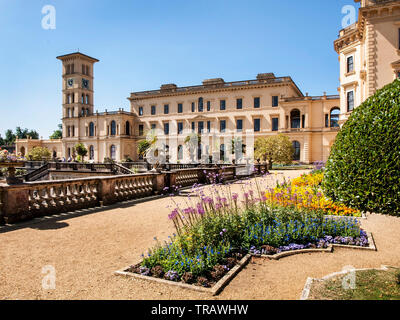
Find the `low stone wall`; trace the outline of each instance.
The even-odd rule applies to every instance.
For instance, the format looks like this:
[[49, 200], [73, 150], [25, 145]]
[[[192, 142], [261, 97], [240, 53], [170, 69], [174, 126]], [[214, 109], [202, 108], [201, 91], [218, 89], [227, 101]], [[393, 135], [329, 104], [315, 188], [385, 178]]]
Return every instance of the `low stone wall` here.
[[[236, 170], [242, 167], [236, 166], [231, 166], [222, 168], [197, 168], [163, 172], [113, 176], [107, 176], [51, 181], [29, 182], [18, 185], [0, 185], [0, 224], [17, 222], [42, 216], [67, 212], [83, 209], [112, 204], [123, 201], [143, 198], [148, 196], [161, 194], [166, 188], [186, 187], [195, 184], [206, 184], [210, 182], [210, 173], [218, 177], [219, 182], [229, 181], [236, 178]], [[261, 173], [267, 172], [266, 166], [257, 164], [254, 172]]]

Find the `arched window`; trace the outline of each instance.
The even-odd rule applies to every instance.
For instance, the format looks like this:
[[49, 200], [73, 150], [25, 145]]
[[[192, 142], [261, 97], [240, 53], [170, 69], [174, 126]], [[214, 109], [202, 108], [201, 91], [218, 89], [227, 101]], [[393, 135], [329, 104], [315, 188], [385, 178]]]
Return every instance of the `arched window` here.
[[291, 128], [294, 129], [299, 129], [300, 127], [300, 111], [296, 109], [292, 110], [290, 115], [291, 119]]
[[89, 158], [90, 160], [94, 160], [94, 147], [92, 144], [89, 148]]
[[71, 109], [71, 117], [74, 117], [75, 114], [74, 109], [75, 111], [74, 107]]
[[89, 95], [86, 95], [86, 104], [89, 104]]
[[67, 94], [67, 104], [70, 104], [71, 102], [71, 98], [70, 94]]
[[225, 161], [225, 146], [226, 145], [222, 144], [220, 146], [220, 159], [221, 161]]
[[126, 121], [125, 129], [126, 135], [128, 135], [129, 137], [130, 133], [130, 122], [128, 121]]
[[82, 94], [81, 99], [81, 103], [84, 104], [85, 102], [85, 96], [86, 95]]
[[110, 148], [110, 157], [112, 160], [116, 160], [116, 149], [115, 145], [112, 145]]
[[330, 114], [330, 127], [339, 127], [339, 123], [340, 109], [338, 107], [334, 107], [336, 108], [331, 109]]
[[95, 127], [93, 122], [90, 122], [89, 127], [89, 136], [92, 137], [95, 135]]
[[86, 115], [89, 116], [90, 114], [90, 110], [88, 107], [86, 110]]
[[69, 119], [70, 115], [70, 108], [67, 108], [67, 116]]
[[183, 160], [183, 147], [184, 146], [180, 145], [178, 147], [178, 160]]
[[113, 121], [111, 121], [110, 130], [110, 132], [111, 130], [110, 135], [114, 136], [112, 135], [116, 135], [116, 123], [113, 119]]
[[293, 143], [292, 144], [294, 149], [293, 160], [298, 161], [299, 161], [301, 156], [300, 143], [297, 141], [293, 141]]

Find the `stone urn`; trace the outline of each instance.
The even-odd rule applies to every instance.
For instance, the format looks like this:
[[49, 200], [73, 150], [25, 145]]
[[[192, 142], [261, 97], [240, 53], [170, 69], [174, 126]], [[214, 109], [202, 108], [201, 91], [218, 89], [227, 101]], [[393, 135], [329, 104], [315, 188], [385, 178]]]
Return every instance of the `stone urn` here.
[[15, 176], [16, 168], [19, 167], [23, 166], [23, 162], [19, 162], [17, 161], [15, 162], [0, 162], [0, 168], [5, 168], [9, 169], [7, 171], [6, 183], [10, 185], [19, 184], [23, 183], [23, 180]]

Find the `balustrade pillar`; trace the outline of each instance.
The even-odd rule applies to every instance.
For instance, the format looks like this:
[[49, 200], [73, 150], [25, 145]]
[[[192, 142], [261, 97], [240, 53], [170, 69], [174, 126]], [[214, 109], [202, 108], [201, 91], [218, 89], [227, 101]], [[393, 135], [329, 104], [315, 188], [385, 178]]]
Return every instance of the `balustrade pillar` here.
[[12, 223], [30, 218], [29, 209], [29, 189], [20, 185], [15, 187], [10, 187], [4, 188], [0, 195], [2, 198], [2, 212], [3, 218], [5, 223]]
[[115, 194], [116, 180], [114, 179], [100, 179], [99, 182], [99, 200], [102, 205], [108, 205], [116, 203], [118, 200], [116, 195]]

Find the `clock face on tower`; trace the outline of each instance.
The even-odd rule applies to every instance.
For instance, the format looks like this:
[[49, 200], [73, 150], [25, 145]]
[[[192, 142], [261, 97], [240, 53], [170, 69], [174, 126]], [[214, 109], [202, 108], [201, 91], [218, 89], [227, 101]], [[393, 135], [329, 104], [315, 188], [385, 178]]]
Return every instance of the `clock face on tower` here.
[[72, 79], [68, 79], [67, 81], [67, 85], [68, 87], [72, 87], [73, 86], [74, 80]]
[[89, 80], [86, 79], [82, 79], [82, 87], [86, 89], [89, 89]]

